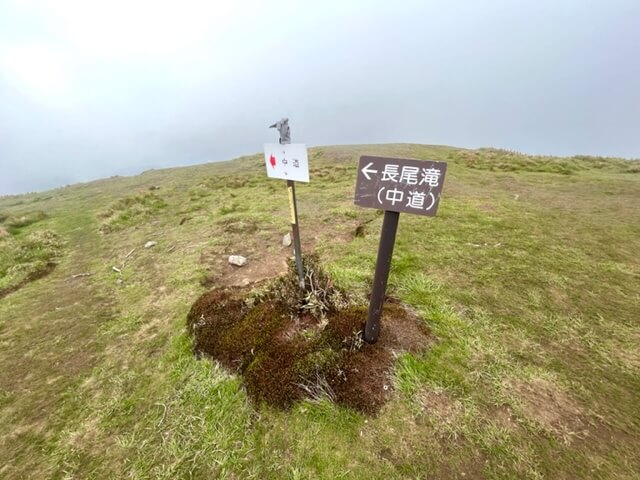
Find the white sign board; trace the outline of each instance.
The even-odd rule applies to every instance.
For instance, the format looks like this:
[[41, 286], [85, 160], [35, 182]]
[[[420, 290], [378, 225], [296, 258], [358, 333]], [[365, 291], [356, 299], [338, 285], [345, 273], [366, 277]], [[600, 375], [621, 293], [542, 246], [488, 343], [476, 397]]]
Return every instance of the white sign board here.
[[265, 161], [268, 177], [289, 180], [304, 182], [309, 182], [308, 158], [306, 146], [303, 144], [265, 144]]

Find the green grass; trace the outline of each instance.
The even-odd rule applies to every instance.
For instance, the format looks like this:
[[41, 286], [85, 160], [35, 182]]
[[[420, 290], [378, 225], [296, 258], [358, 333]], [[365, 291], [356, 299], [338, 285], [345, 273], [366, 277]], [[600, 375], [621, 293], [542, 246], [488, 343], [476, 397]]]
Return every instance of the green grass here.
[[106, 211], [101, 213], [100, 216], [103, 220], [99, 230], [105, 233], [121, 230], [129, 226], [132, 226], [141, 221], [152, 216], [167, 206], [163, 199], [153, 193], [146, 192], [123, 198], [119, 200], [109, 207]]
[[31, 279], [44, 275], [54, 267], [63, 251], [63, 243], [57, 234], [49, 230], [38, 230], [23, 236], [15, 237], [9, 235], [0, 238], [0, 297], [23, 284]]
[[6, 226], [6, 230], [14, 234], [19, 232], [23, 228], [46, 219], [46, 215], [43, 211], [37, 210], [35, 211], [28, 211], [18, 215], [12, 215], [6, 212], [0, 212], [0, 224]]
[[[303, 249], [317, 251], [335, 280], [351, 294], [366, 299], [373, 274], [381, 215], [352, 205], [357, 159], [362, 154], [444, 160], [450, 164], [437, 218], [401, 215], [388, 292], [416, 308], [437, 339], [424, 355], [401, 354], [393, 373], [394, 398], [377, 417], [367, 417], [327, 402], [302, 402], [286, 413], [250, 403], [239, 380], [211, 362], [193, 358], [184, 320], [192, 303], [204, 290], [202, 278], [241, 280], [248, 267], [275, 271], [291, 252], [280, 247], [281, 236], [289, 230], [285, 182], [267, 179], [260, 154], [224, 163], [146, 172], [136, 177], [110, 179], [58, 189], [42, 194], [0, 198], [3, 223], [42, 211], [47, 217], [19, 227], [0, 241], [0, 271], [9, 271], [19, 257], [29, 262], [48, 261], [52, 252], [37, 242], [46, 230], [55, 233], [56, 270], [0, 299], [0, 478], [21, 478], [639, 478], [637, 447], [640, 443], [640, 328], [638, 324], [640, 271], [640, 177], [637, 163], [589, 157], [533, 157], [492, 149], [471, 150], [417, 145], [322, 147], [310, 151], [311, 183], [297, 185]], [[236, 252], [251, 259], [245, 270], [230, 270], [225, 257]], [[355, 228], [366, 223], [366, 236], [354, 239]], [[142, 248], [149, 239], [159, 242], [153, 249]]]

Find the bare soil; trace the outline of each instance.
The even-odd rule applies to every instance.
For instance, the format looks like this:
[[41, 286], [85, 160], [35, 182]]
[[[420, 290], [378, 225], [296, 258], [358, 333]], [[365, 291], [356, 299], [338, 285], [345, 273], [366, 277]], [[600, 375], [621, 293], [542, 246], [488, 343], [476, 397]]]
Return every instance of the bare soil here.
[[563, 437], [565, 441], [570, 442], [575, 435], [583, 435], [587, 433], [588, 416], [581, 406], [563, 390], [546, 379], [537, 378], [526, 381], [515, 382], [514, 388], [522, 402], [522, 409], [525, 416], [535, 421], [547, 430]]

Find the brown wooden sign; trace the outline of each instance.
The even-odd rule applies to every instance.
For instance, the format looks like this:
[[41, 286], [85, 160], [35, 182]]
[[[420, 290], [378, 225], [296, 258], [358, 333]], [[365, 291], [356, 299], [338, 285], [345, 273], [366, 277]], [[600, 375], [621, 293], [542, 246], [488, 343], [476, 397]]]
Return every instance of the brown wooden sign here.
[[401, 212], [430, 216], [436, 215], [447, 166], [445, 162], [415, 160], [366, 156], [362, 156], [359, 163], [354, 204], [364, 207], [380, 209], [388, 211]]
[[431, 216], [436, 215], [447, 166], [445, 162], [411, 160], [368, 156], [362, 156], [359, 163], [354, 203], [360, 206], [385, 210], [377, 258], [368, 316], [364, 331], [364, 339], [369, 343], [375, 343], [378, 339], [385, 294], [390, 269], [400, 212]]

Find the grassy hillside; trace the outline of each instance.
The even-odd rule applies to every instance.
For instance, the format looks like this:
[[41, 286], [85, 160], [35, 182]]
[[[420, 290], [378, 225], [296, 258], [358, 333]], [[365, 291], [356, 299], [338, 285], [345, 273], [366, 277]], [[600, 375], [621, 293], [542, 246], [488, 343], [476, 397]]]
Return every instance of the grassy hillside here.
[[[135, 177], [108, 179], [0, 201], [0, 299], [0, 478], [510, 478], [638, 478], [640, 434], [640, 164], [585, 156], [566, 159], [531, 157], [493, 149], [470, 150], [414, 145], [322, 147], [310, 151], [311, 184], [298, 186], [303, 251], [317, 253], [340, 287], [365, 300], [371, 281], [382, 217], [374, 210], [353, 207], [357, 158], [363, 154], [442, 160], [450, 164], [437, 218], [401, 215], [388, 292], [416, 309], [436, 339], [425, 353], [400, 355], [392, 372], [393, 396], [377, 416], [367, 416], [324, 401], [298, 403], [288, 412], [249, 402], [240, 379], [211, 361], [194, 358], [185, 317], [194, 301], [211, 286], [241, 285], [282, 274], [291, 251], [280, 244], [289, 227], [285, 182], [266, 178], [260, 155], [222, 163], [147, 172]], [[228, 254], [244, 254], [250, 262], [240, 270], [227, 264]]]

